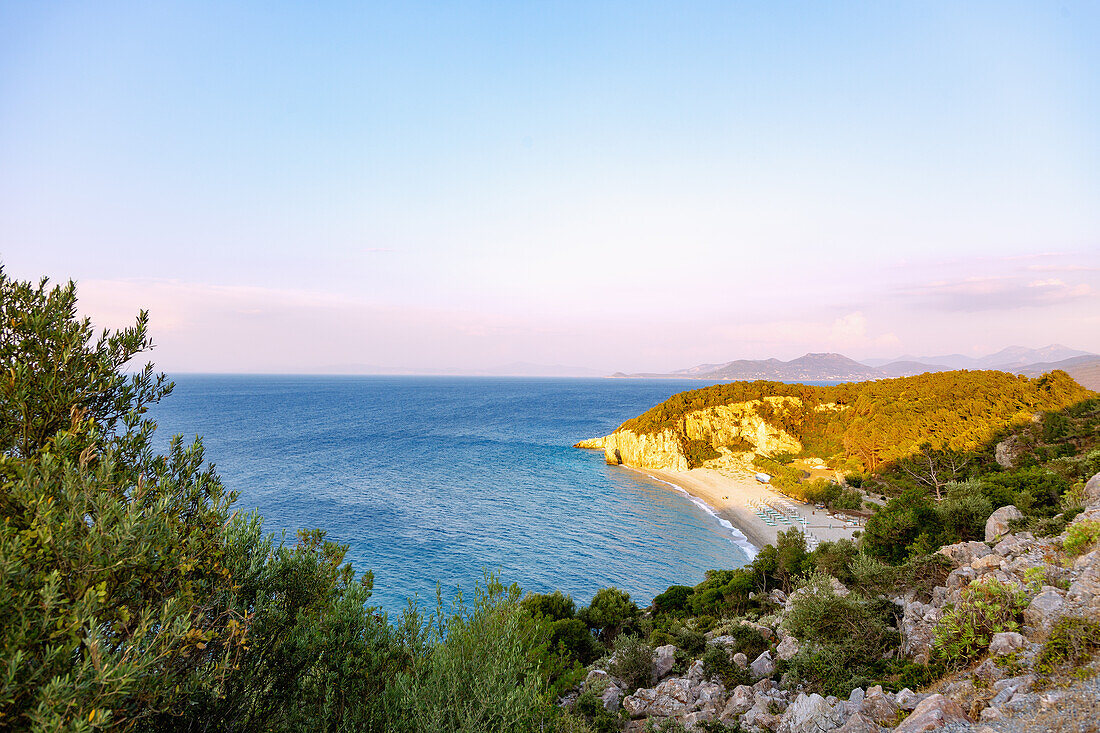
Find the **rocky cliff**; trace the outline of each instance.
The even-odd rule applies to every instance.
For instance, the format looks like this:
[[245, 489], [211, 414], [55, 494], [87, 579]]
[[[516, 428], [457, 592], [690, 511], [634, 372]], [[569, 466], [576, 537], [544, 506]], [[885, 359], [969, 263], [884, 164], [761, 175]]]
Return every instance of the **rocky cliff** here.
[[639, 433], [623, 427], [604, 437], [580, 441], [575, 448], [603, 450], [608, 463], [640, 468], [681, 471], [697, 467], [747, 467], [756, 453], [800, 452], [802, 446], [798, 439], [779, 426], [768, 421], [762, 414], [773, 413], [789, 406], [802, 406], [797, 397], [779, 396], [704, 408], [686, 413], [674, 426], [650, 433]]

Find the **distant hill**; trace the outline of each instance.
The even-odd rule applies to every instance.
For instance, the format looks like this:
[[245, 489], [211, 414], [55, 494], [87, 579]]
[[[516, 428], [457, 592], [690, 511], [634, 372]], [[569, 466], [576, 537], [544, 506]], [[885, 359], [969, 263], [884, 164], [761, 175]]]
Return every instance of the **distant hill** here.
[[719, 364], [703, 364], [666, 373], [615, 373], [612, 377], [682, 379], [697, 379], [713, 381], [742, 381], [765, 380], [788, 381], [864, 381], [911, 376], [958, 369], [979, 370], [995, 370], [1031, 375], [1041, 374], [1056, 369], [1076, 369], [1083, 379], [1092, 379], [1092, 383], [1077, 381], [1091, 389], [1100, 389], [1094, 373], [1090, 372], [1087, 365], [1100, 362], [1100, 356], [1056, 344], [1036, 349], [1013, 345], [990, 355], [975, 358], [957, 354], [923, 357], [907, 355], [893, 359], [871, 359], [859, 362], [837, 353], [809, 353], [788, 362], [773, 358], [758, 360], [737, 360]]
[[995, 353], [980, 357], [971, 357], [960, 354], [952, 354], [933, 356], [921, 356], [903, 355], [894, 360], [878, 359], [868, 359], [864, 363], [874, 367], [882, 367], [887, 364], [901, 362], [912, 362], [944, 368], [957, 369], [995, 369], [1007, 371], [1026, 366], [1056, 362], [1079, 356], [1096, 356], [1087, 352], [1070, 348], [1060, 344], [1053, 344], [1040, 348], [1031, 348], [1019, 346], [1009, 346]]
[[720, 381], [786, 380], [833, 381], [864, 381], [886, 377], [886, 373], [836, 353], [808, 353], [801, 357], [788, 361], [772, 358], [764, 360], [737, 360], [721, 364], [707, 364], [663, 374], [648, 373], [628, 374], [616, 373], [616, 377], [649, 378], [690, 378]]
[[1079, 384], [1088, 389], [1100, 392], [1100, 356], [1092, 355], [1083, 355], [1051, 363], [1035, 364], [1014, 371], [1020, 374], [1031, 377], [1040, 375], [1056, 369], [1064, 370]]

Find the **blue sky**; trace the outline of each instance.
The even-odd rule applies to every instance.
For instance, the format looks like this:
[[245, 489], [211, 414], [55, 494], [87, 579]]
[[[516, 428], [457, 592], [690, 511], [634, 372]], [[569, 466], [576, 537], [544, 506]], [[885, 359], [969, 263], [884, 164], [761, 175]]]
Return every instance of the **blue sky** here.
[[151, 309], [158, 364], [173, 371], [305, 371], [350, 364], [473, 370], [518, 361], [629, 370], [674, 368], [700, 362], [834, 350], [858, 357], [919, 353], [989, 353], [1011, 343], [1038, 346], [1055, 341], [1100, 352], [1100, 3], [187, 3], [10, 3], [0, 6], [0, 257], [11, 275], [78, 279], [86, 311], [104, 325], [118, 325], [141, 306]]

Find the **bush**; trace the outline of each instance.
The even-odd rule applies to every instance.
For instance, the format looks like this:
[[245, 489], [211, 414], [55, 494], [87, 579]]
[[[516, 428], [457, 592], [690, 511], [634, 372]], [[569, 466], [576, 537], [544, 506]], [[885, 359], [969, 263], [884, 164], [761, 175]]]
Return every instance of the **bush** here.
[[394, 719], [388, 729], [424, 733], [506, 731], [525, 731], [541, 713], [545, 678], [539, 668], [540, 660], [535, 652], [545, 642], [544, 631], [519, 605], [520, 592], [517, 586], [504, 587], [494, 576], [476, 587], [473, 607], [468, 609], [458, 599], [455, 613], [444, 621], [444, 635], [415, 658], [412, 668], [397, 677], [394, 693]]
[[657, 613], [671, 613], [686, 611], [688, 600], [693, 593], [693, 588], [687, 586], [677, 585], [672, 585], [664, 592], [655, 597], [653, 603], [654, 608]]
[[75, 286], [55, 288], [10, 280], [0, 268], [0, 513], [0, 656], [6, 661], [0, 692], [0, 725], [17, 729], [61, 730], [169, 726], [174, 716], [190, 709], [189, 698], [216, 689], [239, 661], [250, 622], [230, 604], [234, 583], [224, 563], [227, 518], [233, 497], [204, 462], [202, 445], [173, 440], [167, 455], [154, 455], [150, 444], [155, 425], [141, 416], [172, 389], [163, 376], [153, 376], [151, 364], [127, 377], [122, 368], [150, 346], [145, 312], [130, 329], [95, 337], [90, 321], [77, 319]]
[[884, 667], [881, 651], [873, 649], [856, 637], [832, 643], [806, 642], [788, 663], [787, 670], [794, 683], [803, 685], [808, 689], [827, 695], [846, 697], [857, 687], [867, 687], [880, 676]]
[[971, 480], [963, 482], [949, 482], [945, 487], [945, 498], [934, 507], [944, 534], [939, 540], [944, 544], [950, 544], [965, 541], [983, 539], [985, 523], [993, 509], [990, 501], [983, 492], [981, 481]]
[[549, 621], [555, 621], [574, 618], [575, 613], [575, 605], [572, 597], [564, 594], [559, 590], [549, 594], [542, 594], [528, 593], [519, 604], [533, 616], [545, 618]]
[[1064, 542], [1064, 548], [1066, 552], [1074, 555], [1082, 554], [1100, 540], [1100, 521], [1094, 520], [1089, 520], [1072, 525], [1066, 532], [1066, 538]]
[[718, 679], [730, 690], [737, 685], [750, 684], [752, 680], [748, 671], [733, 662], [731, 652], [722, 645], [712, 644], [707, 647], [702, 657], [704, 671], [707, 676]]
[[1100, 622], [1076, 617], [1066, 617], [1059, 620], [1052, 629], [1049, 637], [1044, 645], [1036, 662], [1036, 670], [1048, 674], [1060, 666], [1066, 664], [1076, 666], [1085, 662], [1100, 649]]
[[946, 608], [934, 631], [934, 650], [937, 658], [950, 668], [958, 668], [975, 660], [987, 649], [993, 634], [1018, 630], [1022, 613], [1027, 604], [1027, 598], [1022, 589], [1002, 582], [991, 576], [987, 576], [972, 583], [963, 590], [961, 601], [953, 607]]
[[[908, 489], [900, 497], [891, 500], [868, 520], [861, 538], [862, 547], [872, 556], [894, 564], [902, 563], [912, 553], [910, 546], [916, 544], [921, 535], [934, 536], [939, 534], [939, 517], [924, 491], [920, 489]], [[935, 544], [938, 549], [938, 543], [926, 540], [923, 544]]]
[[628, 691], [647, 686], [651, 682], [654, 657], [654, 650], [640, 638], [627, 635], [622, 635], [615, 640], [614, 646], [613, 661], [608, 670], [610, 674], [624, 681], [627, 685]]
[[588, 607], [581, 610], [577, 616], [591, 628], [598, 631], [602, 640], [610, 643], [625, 625], [637, 619], [641, 612], [630, 599], [629, 594], [613, 587], [598, 590]]

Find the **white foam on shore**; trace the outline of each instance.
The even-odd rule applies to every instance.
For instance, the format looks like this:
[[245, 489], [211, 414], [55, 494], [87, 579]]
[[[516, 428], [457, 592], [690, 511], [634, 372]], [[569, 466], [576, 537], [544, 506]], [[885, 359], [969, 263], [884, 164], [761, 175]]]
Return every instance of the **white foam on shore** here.
[[709, 505], [692, 494], [681, 486], [672, 482], [657, 477], [643, 471], [649, 477], [655, 481], [668, 485], [688, 496], [692, 502], [716, 519], [721, 526], [729, 531], [731, 535], [731, 542], [744, 550], [750, 562], [758, 554], [759, 548], [752, 544], [742, 532], [728, 520], [722, 517]]

